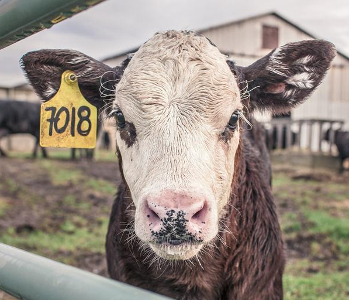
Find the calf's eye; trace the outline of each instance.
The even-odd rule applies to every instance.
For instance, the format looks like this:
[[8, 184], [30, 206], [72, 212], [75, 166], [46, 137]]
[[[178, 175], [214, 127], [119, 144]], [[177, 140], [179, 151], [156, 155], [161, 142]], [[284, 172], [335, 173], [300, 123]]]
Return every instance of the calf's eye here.
[[124, 128], [125, 126], [125, 118], [122, 112], [120, 111], [122, 110], [119, 110], [115, 112], [115, 115], [118, 125], [119, 128]]
[[228, 126], [231, 129], [236, 129], [239, 118], [240, 111], [236, 110], [231, 116], [229, 121]]
[[118, 109], [114, 109], [109, 113], [108, 117], [114, 117], [116, 119], [118, 127], [120, 128], [124, 128], [126, 124], [124, 115], [123, 114], [121, 110], [117, 108]]

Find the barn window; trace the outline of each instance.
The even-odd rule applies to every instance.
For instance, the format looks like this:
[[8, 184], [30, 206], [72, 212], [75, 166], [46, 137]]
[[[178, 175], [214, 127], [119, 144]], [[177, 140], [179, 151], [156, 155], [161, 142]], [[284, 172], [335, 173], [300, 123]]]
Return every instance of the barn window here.
[[263, 25], [262, 36], [262, 48], [265, 49], [273, 49], [277, 47], [278, 47], [279, 37], [279, 32], [278, 27]]

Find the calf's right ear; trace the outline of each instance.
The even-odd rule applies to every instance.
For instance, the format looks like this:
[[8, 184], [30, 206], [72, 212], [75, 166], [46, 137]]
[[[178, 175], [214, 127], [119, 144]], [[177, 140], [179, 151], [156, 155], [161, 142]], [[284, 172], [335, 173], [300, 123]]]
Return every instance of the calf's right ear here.
[[112, 68], [80, 52], [71, 50], [56, 50], [46, 49], [27, 53], [23, 56], [20, 63], [26, 75], [39, 97], [45, 101], [51, 99], [59, 89], [61, 81], [61, 76], [65, 70], [69, 70], [75, 72], [78, 78], [79, 88], [86, 99], [94, 105], [100, 108], [105, 104], [105, 97], [109, 100], [113, 97], [108, 97], [109, 93], [111, 96], [116, 84], [120, 80], [123, 70], [121, 67]]
[[326, 41], [320, 40], [306, 40], [301, 42], [290, 43], [275, 49], [269, 54], [247, 67], [239, 67], [228, 61], [229, 66], [238, 78], [238, 81], [246, 84], [242, 88], [242, 92], [247, 95], [242, 95], [247, 104], [251, 109], [268, 110], [278, 113], [289, 112], [292, 108], [306, 100], [321, 82], [330, 66], [331, 62], [336, 55], [336, 51], [334, 45]]

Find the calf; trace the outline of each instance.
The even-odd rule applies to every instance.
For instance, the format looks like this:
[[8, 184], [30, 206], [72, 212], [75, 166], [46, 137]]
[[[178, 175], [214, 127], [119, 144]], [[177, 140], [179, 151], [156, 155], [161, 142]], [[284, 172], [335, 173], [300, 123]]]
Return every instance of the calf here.
[[[325, 41], [313, 40], [288, 44], [277, 49], [248, 67], [240, 67], [231, 62], [207, 39], [192, 32], [170, 31], [156, 34], [119, 67], [111, 68], [83, 54], [69, 50], [44, 50], [28, 53], [23, 58], [23, 67], [35, 89], [44, 99], [48, 99], [58, 90], [61, 73], [68, 69], [77, 73], [82, 92], [90, 102], [102, 105], [100, 90], [113, 91], [106, 101], [110, 116], [115, 119], [117, 129], [116, 138], [122, 182], [112, 209], [106, 246], [109, 273], [112, 278], [178, 299], [282, 299], [282, 275], [284, 267], [283, 243], [270, 186], [270, 164], [260, 128], [256, 122], [247, 120], [244, 115], [257, 109], [286, 112], [304, 100], [319, 85], [336, 53], [333, 45]], [[245, 122], [253, 123], [252, 130], [246, 130]]]
[[[34, 103], [23, 101], [6, 100], [4, 101], [0, 101], [0, 139], [5, 136], [13, 134], [21, 133], [25, 133], [33, 135], [36, 139], [35, 144], [32, 155], [33, 157], [37, 157], [37, 149], [39, 145], [40, 119], [40, 103]], [[41, 147], [43, 156], [47, 157], [46, 149], [42, 148]], [[6, 156], [6, 153], [0, 148], [0, 156]]]

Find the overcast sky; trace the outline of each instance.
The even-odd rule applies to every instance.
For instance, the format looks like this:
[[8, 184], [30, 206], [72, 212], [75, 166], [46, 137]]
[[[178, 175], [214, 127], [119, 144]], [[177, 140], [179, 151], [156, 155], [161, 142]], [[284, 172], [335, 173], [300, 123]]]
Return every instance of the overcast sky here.
[[59, 24], [50, 29], [45, 30], [0, 51], [0, 86], [12, 86], [26, 81], [19, 67], [18, 61], [22, 55], [29, 51], [45, 48], [66, 48], [78, 50], [96, 58], [101, 59], [137, 47], [151, 37], [155, 32], [170, 29], [200, 29], [266, 12], [275, 11], [317, 37], [329, 40], [335, 44], [339, 50], [349, 55], [349, 0], [343, 0], [269, 0], [247, 0], [243, 1], [230, 0], [108, 0]]

